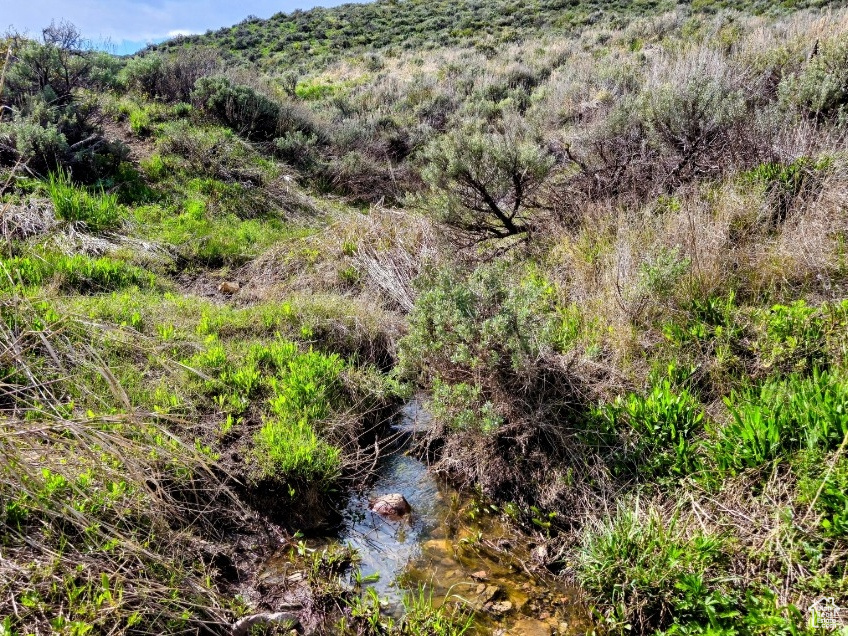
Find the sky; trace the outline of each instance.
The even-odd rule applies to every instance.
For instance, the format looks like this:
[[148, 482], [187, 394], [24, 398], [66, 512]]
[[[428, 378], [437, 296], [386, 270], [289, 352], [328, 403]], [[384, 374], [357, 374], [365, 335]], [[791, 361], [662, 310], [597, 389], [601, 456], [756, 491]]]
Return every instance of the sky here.
[[85, 38], [118, 54], [132, 53], [150, 43], [159, 41], [182, 34], [202, 33], [208, 30], [236, 24], [250, 15], [266, 18], [276, 13], [310, 8], [314, 6], [335, 6], [351, 0], [0, 0], [0, 35], [11, 27], [35, 37], [53, 20], [67, 20], [75, 24]]

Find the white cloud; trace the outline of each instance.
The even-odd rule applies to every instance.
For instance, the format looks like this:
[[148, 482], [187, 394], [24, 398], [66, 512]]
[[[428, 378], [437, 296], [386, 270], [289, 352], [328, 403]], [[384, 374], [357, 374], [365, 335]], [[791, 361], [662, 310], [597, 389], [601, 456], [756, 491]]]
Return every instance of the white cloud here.
[[185, 29], [175, 29], [177, 30], [172, 30], [167, 33], [167, 38], [174, 38], [180, 36], [187, 36], [197, 34], [198, 32], [193, 30]]

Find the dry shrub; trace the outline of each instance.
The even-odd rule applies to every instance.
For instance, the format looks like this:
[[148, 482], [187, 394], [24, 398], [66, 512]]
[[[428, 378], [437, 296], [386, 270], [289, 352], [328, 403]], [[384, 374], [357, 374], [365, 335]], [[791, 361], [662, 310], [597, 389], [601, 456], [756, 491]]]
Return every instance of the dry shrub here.
[[6, 241], [15, 240], [20, 240], [45, 233], [52, 229], [57, 223], [51, 203], [47, 200], [31, 200], [23, 204], [4, 204], [0, 209], [0, 234]]

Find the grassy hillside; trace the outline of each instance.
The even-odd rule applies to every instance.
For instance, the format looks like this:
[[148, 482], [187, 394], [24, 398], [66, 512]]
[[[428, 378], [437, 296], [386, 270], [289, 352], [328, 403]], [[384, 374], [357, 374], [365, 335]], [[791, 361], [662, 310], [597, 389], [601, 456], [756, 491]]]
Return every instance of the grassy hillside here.
[[[338, 581], [356, 557], [341, 545], [312, 551], [298, 533], [326, 533], [349, 490], [362, 484], [378, 458], [389, 412], [416, 390], [426, 393], [433, 418], [422, 453], [437, 470], [480, 497], [478, 509], [510, 520], [535, 545], [533, 567], [579, 585], [600, 634], [813, 634], [806, 609], [821, 596], [848, 605], [848, 170], [848, 12], [838, 6], [694, 3], [689, 5], [382, 2], [292, 14], [172, 43], [127, 60], [85, 51], [74, 28], [53, 24], [38, 42], [13, 35], [3, 40], [0, 137], [0, 633], [229, 633], [232, 621], [262, 611], [285, 611], [316, 634], [464, 634], [468, 608], [432, 607], [418, 595], [403, 620], [384, 616], [377, 601]], [[275, 552], [288, 561], [282, 583], [261, 579], [259, 565]]]
[[380, 0], [365, 4], [348, 4], [331, 9], [319, 8], [287, 14], [279, 13], [266, 20], [251, 17], [234, 26], [149, 47], [153, 51], [168, 51], [190, 46], [212, 46], [234, 61], [256, 64], [269, 70], [277, 68], [315, 69], [342, 58], [372, 54], [376, 51], [394, 56], [404, 51], [460, 46], [478, 46], [485, 50], [546, 32], [568, 35], [586, 26], [602, 23], [617, 28], [638, 17], [650, 17], [679, 7], [683, 9], [711, 14], [724, 9], [735, 9], [758, 15], [780, 15], [798, 9], [831, 5], [827, 0], [787, 0], [777, 3], [760, 0], [699, 0], [677, 3], [671, 0], [521, 0], [467, 1]]

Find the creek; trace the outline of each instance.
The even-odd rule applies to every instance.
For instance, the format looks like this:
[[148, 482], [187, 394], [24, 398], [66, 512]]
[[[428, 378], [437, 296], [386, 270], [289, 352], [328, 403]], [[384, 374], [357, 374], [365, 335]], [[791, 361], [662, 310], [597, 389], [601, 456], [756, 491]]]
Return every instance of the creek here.
[[[531, 569], [532, 547], [500, 515], [486, 514], [473, 497], [454, 488], [431, 472], [424, 463], [409, 453], [416, 435], [428, 427], [429, 415], [418, 400], [405, 404], [393, 425], [396, 441], [378, 464], [376, 479], [366, 488], [352, 497], [344, 511], [340, 540], [358, 551], [361, 575], [376, 577], [370, 584], [386, 603], [386, 612], [399, 617], [403, 612], [403, 595], [422, 589], [435, 605], [457, 602], [471, 608], [476, 613], [474, 633], [488, 635], [544, 636], [582, 634], [591, 626], [574, 590], [564, 586], [553, 577]], [[369, 510], [369, 499], [389, 493], [401, 493], [412, 506], [412, 513], [398, 522], [385, 519]]]

